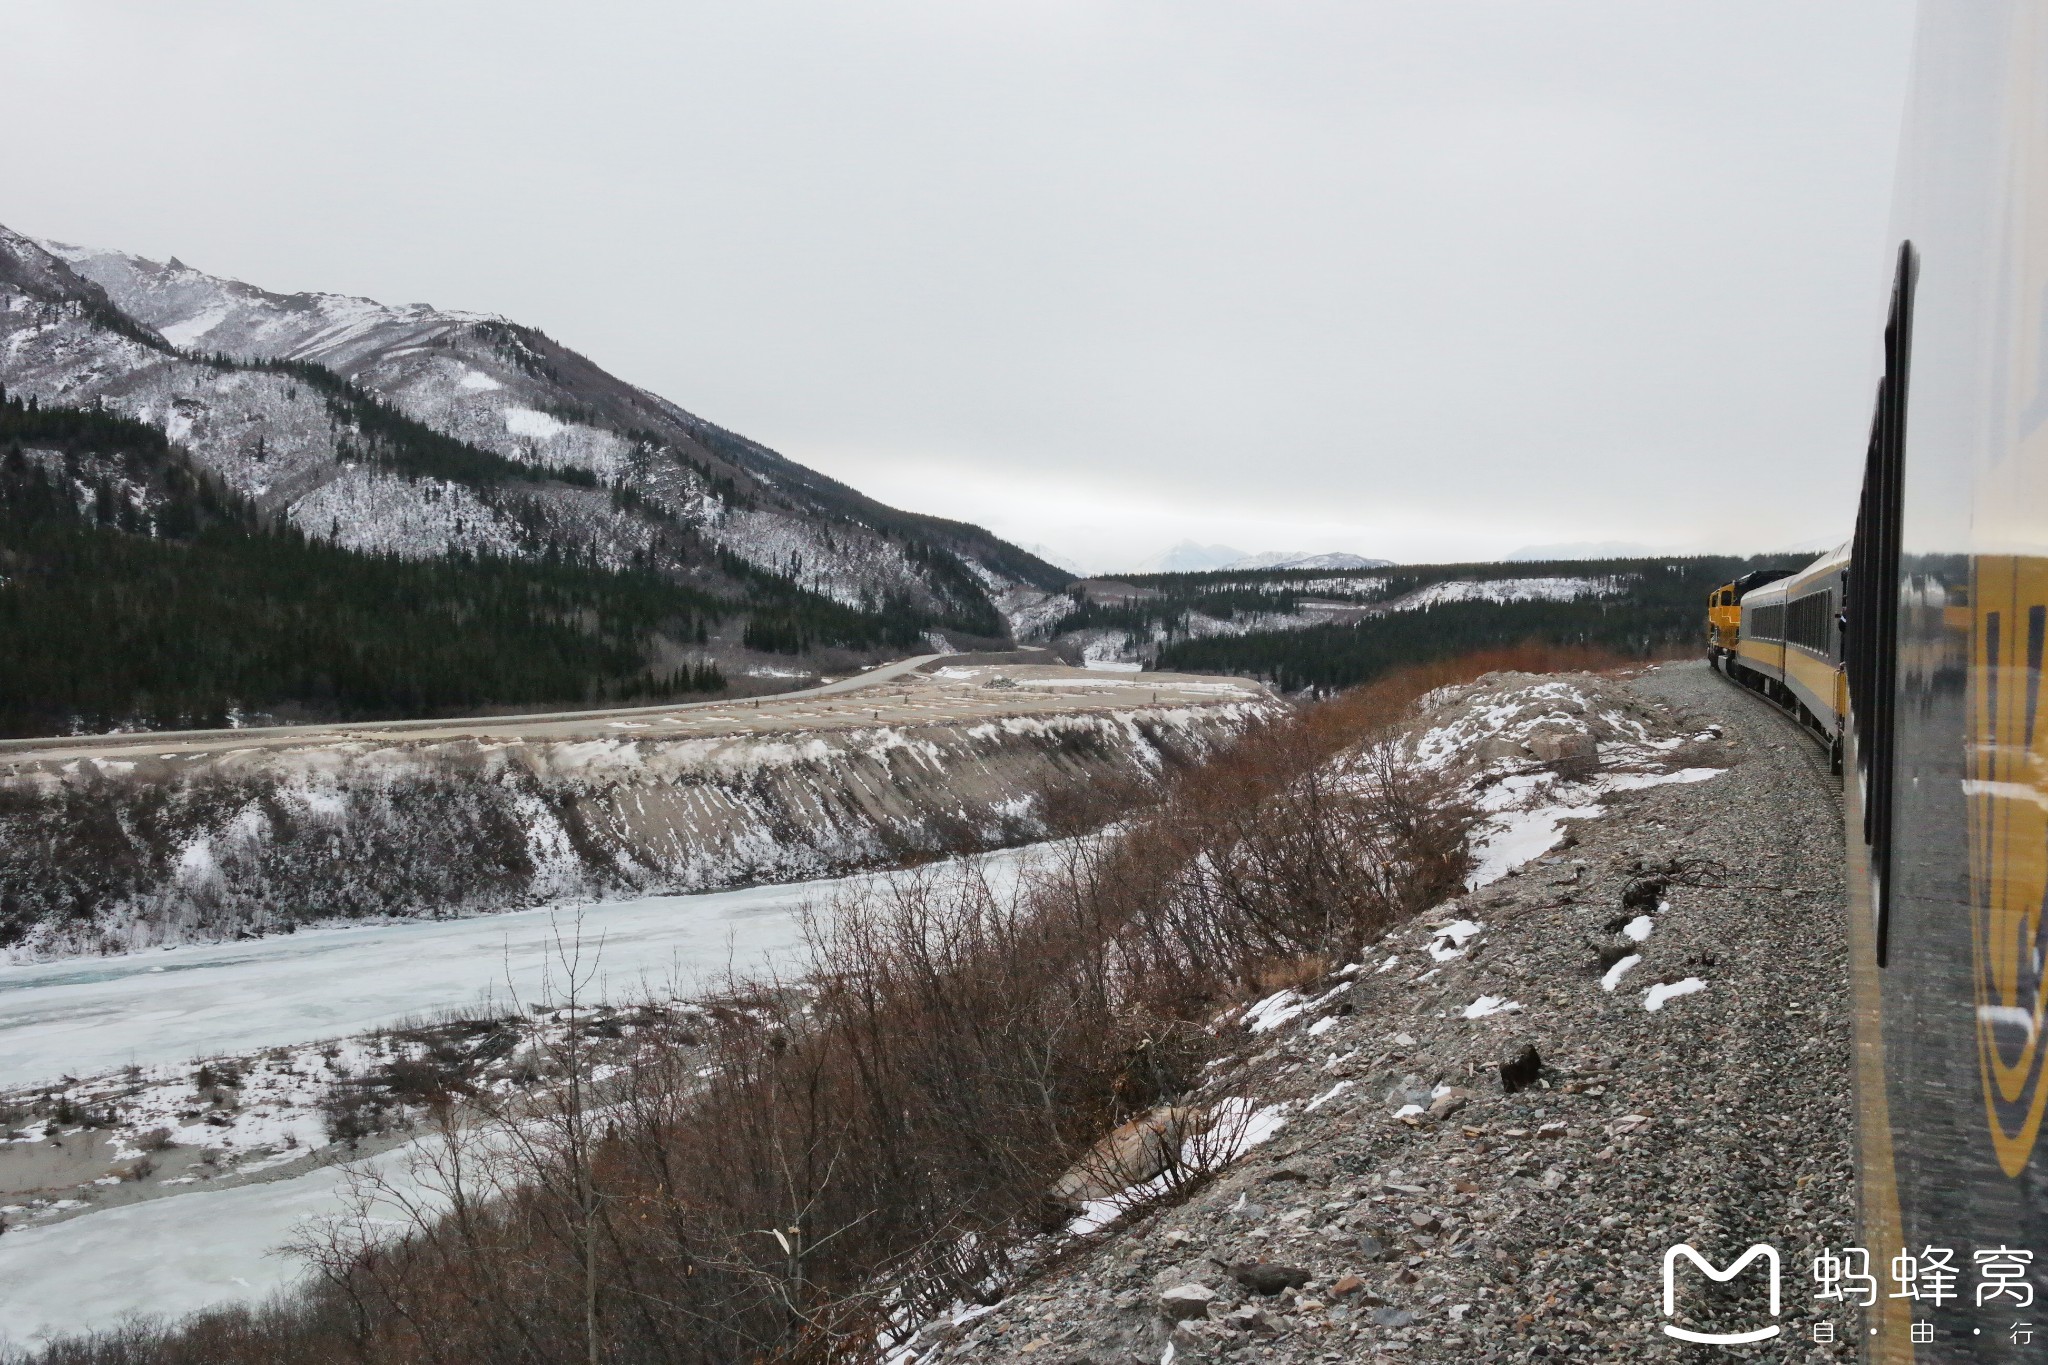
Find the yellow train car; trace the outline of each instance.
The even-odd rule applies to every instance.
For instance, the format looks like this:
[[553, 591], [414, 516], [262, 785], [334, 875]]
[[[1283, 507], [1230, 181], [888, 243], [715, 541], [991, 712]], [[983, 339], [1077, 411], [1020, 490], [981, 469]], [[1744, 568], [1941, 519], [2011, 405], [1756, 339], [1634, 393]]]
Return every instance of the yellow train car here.
[[1737, 646], [1721, 665], [1729, 677], [1765, 694], [1799, 720], [1828, 749], [1834, 770], [1841, 771], [1848, 707], [1844, 646], [1845, 606], [1851, 547], [1843, 545], [1795, 572], [1765, 571], [1763, 583], [1738, 597]]
[[1872, 1266], [1890, 1268], [1934, 1248], [1953, 1249], [1958, 1266], [2001, 1254], [2023, 1268], [2010, 1296], [1974, 1294], [1939, 1309], [1896, 1292], [1875, 1299], [1868, 1316], [1867, 1359], [1921, 1362], [2032, 1359], [2048, 1305], [2048, 1148], [2040, 1141], [2048, 1102], [2048, 719], [2042, 715], [2048, 644], [2048, 38], [2048, 0], [1923, 0], [1894, 211], [1897, 251], [1855, 538], [1848, 563], [1839, 644], [1848, 679], [1850, 937], [1863, 1247]]

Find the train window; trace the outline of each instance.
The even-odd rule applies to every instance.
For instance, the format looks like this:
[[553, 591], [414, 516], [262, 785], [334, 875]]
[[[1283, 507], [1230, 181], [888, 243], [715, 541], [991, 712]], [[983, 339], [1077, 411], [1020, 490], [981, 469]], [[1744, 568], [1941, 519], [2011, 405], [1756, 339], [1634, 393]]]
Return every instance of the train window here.
[[1745, 626], [1748, 634], [1754, 638], [1767, 641], [1782, 641], [1785, 637], [1786, 606], [1782, 603], [1774, 603], [1753, 608], [1746, 612]]
[[1826, 657], [1832, 657], [1835, 615], [1832, 590], [1824, 590], [1803, 596], [1789, 603], [1786, 609], [1785, 638], [1793, 644]]

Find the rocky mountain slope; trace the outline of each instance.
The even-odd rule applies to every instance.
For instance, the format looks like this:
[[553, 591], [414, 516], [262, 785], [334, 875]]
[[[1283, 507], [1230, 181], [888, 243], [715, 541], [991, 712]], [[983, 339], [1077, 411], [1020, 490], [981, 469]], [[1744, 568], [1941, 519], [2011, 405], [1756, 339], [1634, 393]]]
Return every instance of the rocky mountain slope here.
[[277, 518], [347, 547], [423, 558], [457, 550], [535, 557], [551, 550], [615, 567], [634, 565], [705, 579], [736, 571], [768, 572], [855, 609], [921, 613], [934, 627], [999, 638], [1006, 629], [989, 596], [1019, 587], [1058, 588], [1070, 575], [974, 527], [891, 509], [618, 378], [536, 330], [498, 316], [324, 294], [281, 295], [169, 262], [34, 240], [0, 227], [0, 386], [46, 404], [99, 405], [158, 426], [206, 472]]

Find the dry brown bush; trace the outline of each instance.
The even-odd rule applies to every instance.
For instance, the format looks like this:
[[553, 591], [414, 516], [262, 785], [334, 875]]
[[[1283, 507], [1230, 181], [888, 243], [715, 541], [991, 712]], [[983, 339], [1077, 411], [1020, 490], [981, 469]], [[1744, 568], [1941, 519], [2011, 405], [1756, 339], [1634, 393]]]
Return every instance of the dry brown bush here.
[[[1611, 665], [1582, 651], [1530, 647], [1404, 671], [1258, 730], [1209, 762], [1177, 774], [1165, 799], [1113, 833], [1068, 841], [1015, 891], [934, 867], [898, 876], [815, 917], [803, 983], [733, 982], [688, 1045], [646, 1049], [629, 1073], [592, 1086], [579, 1022], [533, 1068], [563, 1079], [474, 1126], [444, 1112], [444, 1141], [422, 1145], [432, 1198], [369, 1178], [359, 1191], [362, 1214], [407, 1225], [395, 1240], [344, 1218], [302, 1246], [318, 1273], [313, 1286], [279, 1305], [211, 1313], [177, 1327], [129, 1326], [20, 1357], [49, 1365], [335, 1361], [413, 1365], [872, 1360], [879, 1333], [1006, 1290], [1013, 1248], [1066, 1209], [1045, 1207], [1054, 1179], [1108, 1131], [1194, 1089], [1216, 1043], [1204, 1026], [1220, 1002], [1307, 978], [1459, 885], [1467, 817], [1440, 780], [1403, 767], [1391, 736], [1422, 693], [1490, 671]], [[562, 945], [565, 1018], [577, 1022], [588, 944]], [[1194, 1180], [1208, 1163], [1199, 1157], [1174, 1178]]]

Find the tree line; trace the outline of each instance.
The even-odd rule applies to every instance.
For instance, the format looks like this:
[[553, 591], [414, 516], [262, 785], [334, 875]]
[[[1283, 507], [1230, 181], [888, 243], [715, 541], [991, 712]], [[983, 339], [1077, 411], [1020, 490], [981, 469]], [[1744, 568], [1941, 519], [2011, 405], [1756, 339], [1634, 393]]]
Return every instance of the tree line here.
[[[1170, 642], [1161, 649], [1156, 666], [1166, 670], [1226, 673], [1263, 679], [1286, 691], [1340, 689], [1371, 680], [1397, 667], [1533, 642], [1594, 648], [1639, 658], [1703, 639], [1706, 594], [1719, 584], [1777, 559], [1704, 556], [1670, 560], [1633, 560], [1535, 567], [1542, 573], [1581, 576], [1629, 575], [1623, 594], [1558, 602], [1454, 602], [1295, 631], [1268, 631]], [[1474, 571], [1450, 574], [1407, 571], [1403, 591], [1446, 578], [1498, 577], [1503, 566], [1492, 566], [1492, 576], [1478, 571], [1490, 566], [1457, 566]], [[1531, 566], [1516, 564], [1516, 576], [1530, 576]]]
[[[46, 406], [0, 393], [0, 677], [0, 734], [25, 735], [79, 728], [219, 726], [246, 712], [317, 718], [392, 718], [539, 705], [597, 705], [722, 691], [727, 679], [701, 652], [722, 637], [768, 653], [912, 646], [940, 622], [901, 598], [861, 612], [722, 554], [707, 586], [684, 584], [650, 568], [611, 570], [562, 553], [523, 559], [462, 552], [424, 561], [346, 550], [276, 522], [196, 470], [157, 428], [102, 410]], [[658, 665], [679, 655], [700, 654], [696, 663]]]

